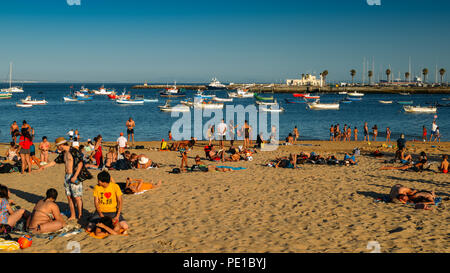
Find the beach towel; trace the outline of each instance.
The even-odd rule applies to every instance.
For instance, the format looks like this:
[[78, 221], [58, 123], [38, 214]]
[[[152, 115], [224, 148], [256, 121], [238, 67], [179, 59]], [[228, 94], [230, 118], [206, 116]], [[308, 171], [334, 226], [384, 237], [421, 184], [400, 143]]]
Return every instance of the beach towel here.
[[216, 166], [216, 168], [228, 169], [237, 170], [242, 170], [247, 169], [242, 167], [238, 167], [222, 166]]
[[52, 240], [57, 237], [67, 237], [81, 233], [83, 231], [78, 224], [68, 224], [63, 228], [55, 232], [39, 234], [34, 234], [30, 232], [14, 230], [11, 234], [18, 235], [28, 235], [36, 238]]
[[7, 251], [15, 251], [20, 249], [19, 243], [15, 241], [8, 240], [2, 239], [0, 237], [0, 250]]

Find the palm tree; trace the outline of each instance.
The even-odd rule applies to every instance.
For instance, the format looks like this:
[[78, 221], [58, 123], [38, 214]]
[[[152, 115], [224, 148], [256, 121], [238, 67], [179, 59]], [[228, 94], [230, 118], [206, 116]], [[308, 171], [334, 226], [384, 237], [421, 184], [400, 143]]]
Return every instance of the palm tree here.
[[356, 70], [354, 69], [353, 68], [350, 72], [350, 73], [352, 77], [352, 85], [354, 82], [354, 78], [356, 74]]
[[443, 82], [443, 78], [446, 72], [447, 71], [443, 68], [442, 67], [439, 71], [441, 78], [441, 85]]
[[326, 86], [326, 78], [328, 74], [328, 70], [324, 70], [321, 74], [323, 76], [324, 86]]
[[409, 81], [410, 74], [411, 73], [407, 72], [405, 74], [405, 81], [409, 82], [407, 81]]
[[374, 71], [370, 70], [368, 72], [369, 81], [369, 85], [371, 85], [371, 79], [373, 76], [373, 72]]
[[426, 78], [428, 74], [428, 69], [426, 68], [425, 67], [422, 71], [422, 73], [424, 77], [424, 82], [423, 80], [424, 84], [426, 82]]
[[391, 70], [389, 69], [387, 69], [385, 73], [386, 73], [387, 77], [387, 82], [389, 83], [390, 82], [390, 78]]

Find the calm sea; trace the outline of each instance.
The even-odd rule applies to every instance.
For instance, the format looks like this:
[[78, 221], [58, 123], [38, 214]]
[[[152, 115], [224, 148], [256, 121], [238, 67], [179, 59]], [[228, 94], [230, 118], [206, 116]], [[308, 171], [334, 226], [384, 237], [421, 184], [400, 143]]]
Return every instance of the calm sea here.
[[[70, 92], [70, 86], [74, 86], [74, 90], [79, 90], [82, 84], [24, 84], [24, 93], [14, 94], [12, 99], [6, 100], [0, 100], [1, 113], [0, 118], [0, 142], [10, 142], [9, 127], [14, 120], [21, 124], [22, 120], [26, 120], [35, 130], [37, 142], [43, 136], [47, 136], [51, 142], [57, 137], [66, 135], [70, 129], [79, 129], [82, 142], [101, 133], [105, 141], [115, 141], [121, 131], [126, 133], [125, 121], [131, 116], [136, 122], [135, 135], [135, 141], [143, 141], [167, 139], [167, 135], [173, 124], [178, 118], [172, 118], [170, 113], [161, 112], [157, 106], [164, 104], [166, 99], [159, 97], [159, 90], [134, 90], [130, 88], [136, 84], [105, 84], [105, 88], [113, 88], [120, 92], [125, 88], [133, 95], [143, 95], [147, 98], [158, 98], [160, 102], [141, 105], [120, 105], [104, 96], [95, 96], [93, 101], [65, 103], [62, 98]], [[353, 102], [349, 104], [341, 104], [340, 111], [313, 111], [308, 109], [305, 103], [295, 104], [286, 103], [284, 99], [294, 99], [291, 94], [263, 94], [263, 96], [274, 96], [286, 111], [279, 115], [279, 127], [280, 139], [284, 139], [297, 125], [302, 139], [313, 140], [324, 140], [329, 139], [329, 131], [330, 125], [339, 123], [342, 129], [344, 124], [359, 128], [359, 136], [362, 137], [364, 121], [368, 122], [370, 128], [377, 124], [379, 131], [379, 140], [384, 140], [386, 126], [390, 127], [392, 132], [392, 139], [396, 139], [401, 133], [405, 133], [408, 140], [421, 139], [423, 124], [430, 133], [432, 122], [435, 114], [409, 114], [404, 112], [401, 105], [394, 102], [414, 100], [414, 105], [424, 106], [434, 102], [445, 104], [450, 102], [441, 100], [449, 95], [417, 95], [405, 96], [394, 94], [368, 94], [364, 96], [362, 101]], [[450, 141], [450, 107], [440, 107], [437, 114], [441, 135], [441, 141]], [[50, 103], [46, 105], [29, 108], [19, 108], [15, 105], [28, 95], [35, 99], [45, 99]], [[321, 102], [333, 102], [343, 99], [344, 95], [332, 94], [321, 94]], [[230, 104], [247, 106], [254, 103], [254, 98], [249, 99], [236, 99]], [[223, 98], [228, 97], [225, 91], [208, 92]], [[84, 84], [88, 89], [98, 89], [102, 84]], [[394, 100], [393, 104], [388, 105], [380, 104], [378, 100]], [[196, 91], [187, 91], [187, 98], [192, 98]], [[204, 117], [202, 122], [206, 123], [210, 118]], [[176, 102], [182, 99], [172, 99], [173, 106]], [[0, 85], [3, 89], [7, 85]]]

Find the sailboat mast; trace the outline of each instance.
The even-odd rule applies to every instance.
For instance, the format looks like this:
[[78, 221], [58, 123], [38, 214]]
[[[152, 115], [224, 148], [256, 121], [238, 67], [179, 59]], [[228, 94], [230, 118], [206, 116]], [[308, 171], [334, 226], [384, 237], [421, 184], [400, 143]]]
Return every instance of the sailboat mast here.
[[10, 76], [9, 74], [10, 78], [9, 76], [9, 82], [10, 86], [9, 86], [11, 89], [12, 85], [12, 62], [10, 62]]

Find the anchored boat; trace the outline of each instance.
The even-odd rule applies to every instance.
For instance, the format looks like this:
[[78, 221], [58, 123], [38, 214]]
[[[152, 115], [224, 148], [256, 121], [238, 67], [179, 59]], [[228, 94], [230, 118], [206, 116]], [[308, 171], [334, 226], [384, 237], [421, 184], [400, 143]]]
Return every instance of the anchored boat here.
[[45, 99], [43, 100], [35, 100], [37, 99], [32, 100], [31, 97], [32, 96], [27, 96], [26, 99], [21, 100], [21, 101], [23, 104], [40, 105], [44, 105], [48, 103]]
[[404, 111], [408, 113], [435, 113], [437, 112], [437, 108], [432, 106], [425, 107], [417, 106], [403, 106]]
[[320, 103], [320, 101], [319, 100], [315, 100], [317, 101], [311, 103], [307, 103], [308, 107], [312, 110], [339, 110], [340, 106], [340, 104], [338, 103]]

